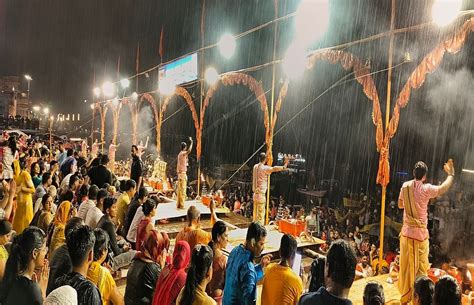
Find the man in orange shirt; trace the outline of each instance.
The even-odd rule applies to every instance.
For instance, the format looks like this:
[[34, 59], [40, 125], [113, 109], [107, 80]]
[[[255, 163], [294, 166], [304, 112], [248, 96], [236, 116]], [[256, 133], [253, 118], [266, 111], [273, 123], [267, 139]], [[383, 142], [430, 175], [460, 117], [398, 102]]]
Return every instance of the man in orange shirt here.
[[374, 275], [373, 272], [373, 270], [369, 263], [368, 257], [367, 256], [363, 256], [361, 259], [361, 261], [357, 264], [356, 269], [356, 279], [371, 277]]
[[[200, 211], [194, 206], [189, 206], [187, 213], [187, 219], [188, 223], [186, 227], [181, 230], [176, 237], [176, 243], [182, 240], [187, 241], [189, 245], [191, 250], [198, 244], [203, 244], [207, 245], [212, 238], [211, 232], [207, 232], [201, 229], [200, 224]], [[215, 223], [218, 219], [216, 214], [214, 210], [215, 206], [214, 200], [210, 203], [211, 217], [211, 224]]]
[[297, 243], [294, 237], [288, 234], [284, 234], [281, 239], [280, 252], [281, 259], [279, 264], [275, 263], [269, 264], [265, 270], [262, 282], [263, 286], [261, 304], [270, 305], [296, 305], [301, 297], [303, 290], [303, 286], [301, 278], [296, 274], [292, 270], [296, 254], [297, 247]]

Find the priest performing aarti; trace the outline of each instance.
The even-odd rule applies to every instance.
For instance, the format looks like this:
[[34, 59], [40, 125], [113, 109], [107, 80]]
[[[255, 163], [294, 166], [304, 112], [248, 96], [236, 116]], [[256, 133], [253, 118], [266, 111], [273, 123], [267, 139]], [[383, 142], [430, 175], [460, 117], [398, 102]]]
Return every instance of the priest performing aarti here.
[[444, 165], [444, 170], [448, 175], [444, 182], [439, 186], [426, 183], [426, 175], [428, 171], [427, 165], [421, 161], [417, 162], [413, 171], [414, 179], [404, 183], [401, 189], [398, 202], [398, 208], [404, 209], [403, 218], [403, 225], [400, 237], [400, 268], [398, 276], [398, 286], [401, 296], [401, 304], [407, 304], [411, 301], [413, 296], [414, 282], [418, 276], [427, 275], [430, 264], [428, 259], [429, 253], [429, 233], [427, 228], [428, 222], [428, 210], [429, 200], [439, 196], [447, 192], [453, 183], [455, 173], [453, 162], [450, 158]]
[[193, 141], [191, 137], [188, 138], [190, 142], [189, 146], [184, 142], [181, 143], [181, 150], [177, 158], [177, 173], [178, 177], [177, 192], [176, 190], [177, 196], [177, 209], [184, 209], [184, 203], [186, 199], [187, 179], [188, 155], [191, 153], [193, 145]]
[[259, 156], [259, 163], [254, 166], [252, 174], [253, 179], [252, 180], [253, 200], [254, 204], [253, 209], [253, 221], [261, 224], [265, 224], [266, 193], [268, 188], [268, 178], [270, 174], [274, 172], [278, 172], [286, 170], [288, 165], [289, 159], [285, 159], [284, 166], [271, 166], [265, 165], [266, 159], [266, 154], [262, 152]]
[[109, 163], [109, 169], [110, 169], [112, 173], [114, 173], [115, 167], [115, 159], [117, 148], [118, 148], [120, 144], [116, 144], [111, 140], [109, 145], [108, 152], [110, 162]]

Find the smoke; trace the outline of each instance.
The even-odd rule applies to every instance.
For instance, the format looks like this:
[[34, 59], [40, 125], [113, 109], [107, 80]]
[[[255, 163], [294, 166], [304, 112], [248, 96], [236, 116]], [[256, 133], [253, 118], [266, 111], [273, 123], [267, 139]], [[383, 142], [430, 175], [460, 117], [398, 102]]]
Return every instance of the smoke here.
[[467, 165], [469, 155], [472, 155], [472, 151], [469, 153], [470, 146], [472, 150], [472, 135], [474, 111], [474, 105], [473, 101], [474, 91], [474, 77], [472, 72], [466, 68], [455, 71], [449, 71], [441, 70], [433, 76], [433, 80], [429, 82], [429, 90], [427, 94], [428, 105], [434, 112], [443, 113], [444, 117], [442, 122], [437, 122], [440, 124], [439, 133], [448, 135], [447, 146], [446, 151], [453, 157], [458, 157], [462, 162], [461, 166]]
[[152, 109], [146, 106], [141, 108], [138, 114], [137, 139], [138, 143], [135, 144], [141, 144], [145, 145], [148, 136], [148, 145], [145, 151], [145, 155], [156, 152], [156, 144], [155, 126], [156, 124]]
[[408, 106], [401, 111], [399, 130], [395, 138], [393, 146], [398, 148], [394, 152], [393, 156], [403, 162], [402, 166], [410, 166], [414, 159], [425, 160], [429, 167], [435, 169], [430, 176], [434, 178], [444, 179], [442, 168], [443, 163], [449, 158], [454, 158], [457, 170], [469, 165], [469, 159], [472, 154], [472, 144], [473, 140], [472, 133], [474, 125], [474, 106], [472, 102], [474, 78], [471, 71], [464, 67], [453, 69], [453, 63], [448, 56], [447, 61], [432, 74], [428, 74], [425, 82], [421, 88], [412, 92]]
[[[129, 110], [128, 106], [123, 106], [120, 112], [120, 115], [118, 121], [118, 129], [117, 142], [119, 146], [116, 153], [116, 160], [121, 160], [125, 159], [130, 158], [130, 148], [132, 144], [132, 125], [131, 114]], [[112, 121], [111, 109], [109, 110], [107, 115], [109, 116], [109, 111], [111, 116], [106, 119]], [[110, 133], [113, 131], [110, 129]]]
[[439, 241], [441, 253], [437, 253], [436, 255], [443, 254], [458, 262], [466, 260], [471, 261], [474, 257], [470, 246], [474, 240], [474, 234], [468, 230], [474, 222], [474, 207], [465, 205], [465, 204], [456, 203], [456, 208], [454, 209], [447, 200], [436, 201], [435, 219], [440, 219], [440, 226], [439, 231], [437, 234], [437, 240]]
[[433, 109], [438, 108], [444, 108], [447, 104], [448, 109], [455, 111], [461, 110], [466, 113], [462, 116], [463, 122], [466, 118], [466, 115], [474, 110], [474, 103], [471, 102], [474, 95], [474, 80], [473, 73], [465, 67], [456, 71], [446, 71], [440, 69], [434, 73], [431, 80], [426, 82], [430, 87], [427, 96], [430, 105]]
[[[438, 154], [438, 162], [443, 162], [442, 158], [454, 157], [456, 170], [466, 167], [472, 168], [474, 159], [472, 148], [473, 140], [472, 133], [474, 125], [474, 105], [473, 101], [474, 91], [474, 74], [468, 69], [464, 67], [455, 71], [450, 71], [440, 68], [427, 80], [426, 106], [428, 111], [435, 114], [430, 122], [426, 124], [436, 128], [436, 132], [431, 131], [432, 136], [444, 139], [435, 148], [434, 155]], [[465, 259], [472, 259], [473, 255], [467, 245], [470, 245], [474, 236], [469, 230], [474, 222], [473, 208], [467, 204], [469, 200], [464, 201], [457, 196], [462, 192], [465, 196], [472, 192], [467, 185], [463, 186], [462, 178], [458, 178], [456, 184], [450, 192], [450, 199], [451, 203], [447, 202], [439, 208], [438, 213], [444, 222], [444, 227], [438, 236], [443, 252], [456, 260]], [[439, 176], [444, 178], [444, 174]]]

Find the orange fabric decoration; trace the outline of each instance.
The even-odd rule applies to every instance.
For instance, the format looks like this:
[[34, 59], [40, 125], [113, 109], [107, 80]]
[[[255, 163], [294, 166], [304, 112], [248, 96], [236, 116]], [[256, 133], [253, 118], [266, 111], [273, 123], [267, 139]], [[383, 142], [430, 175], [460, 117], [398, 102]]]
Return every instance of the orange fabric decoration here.
[[428, 73], [434, 72], [439, 66], [446, 52], [453, 54], [459, 52], [465, 42], [467, 37], [470, 32], [474, 32], [474, 17], [472, 17], [462, 25], [459, 30], [455, 32], [453, 36], [446, 39], [438, 45], [435, 49], [425, 56], [418, 67], [413, 72], [410, 76], [396, 101], [394, 111], [390, 120], [388, 131], [388, 135], [391, 139], [395, 134], [398, 128], [400, 108], [404, 108], [408, 103], [412, 88], [417, 89], [422, 86]]
[[388, 128], [386, 130], [382, 148], [380, 152], [379, 163], [379, 167], [377, 177], [377, 183], [383, 186], [387, 186], [390, 180], [389, 150], [390, 140], [396, 133], [399, 125], [400, 109], [406, 107], [408, 103], [412, 88], [417, 89], [422, 86], [428, 73], [434, 72], [439, 66], [446, 52], [453, 54], [459, 52], [465, 42], [468, 35], [474, 31], [474, 17], [471, 17], [455, 32], [453, 36], [446, 39], [439, 44], [435, 49], [425, 56], [418, 67], [413, 72], [402, 89], [396, 101], [392, 115], [390, 119]]
[[101, 141], [99, 142], [104, 142], [105, 136], [105, 122], [107, 110], [108, 108], [105, 106], [99, 105], [99, 111], [101, 119]]
[[369, 67], [353, 54], [339, 50], [327, 50], [325, 51], [316, 53], [309, 57], [308, 65], [307, 69], [312, 69], [314, 66], [317, 60], [326, 60], [334, 64], [339, 62], [345, 70], [353, 69], [356, 79], [363, 88], [364, 92], [373, 105], [372, 116], [372, 120], [376, 128], [376, 146], [378, 151], [382, 150], [383, 134], [383, 124], [378, 93], [373, 79], [370, 73]]
[[251, 76], [243, 73], [230, 73], [222, 76], [219, 82], [210, 87], [207, 92], [203, 104], [200, 115], [200, 119], [199, 130], [197, 134], [197, 157], [199, 161], [201, 154], [202, 136], [202, 132], [204, 121], [205, 111], [208, 106], [213, 95], [221, 82], [224, 86], [240, 84], [245, 86], [249, 88], [249, 90], [253, 92], [260, 103], [261, 108], [264, 113], [264, 124], [266, 132], [265, 137], [265, 142], [269, 148], [270, 136], [270, 128], [269, 115], [267, 103], [265, 93], [261, 83]]
[[[196, 131], [196, 139], [198, 139], [199, 133], [199, 122], [198, 117], [195, 106], [193, 102], [192, 98], [186, 89], [178, 86], [175, 91], [175, 94], [182, 97], [188, 105], [191, 111], [195, 129]], [[167, 96], [163, 102], [161, 107], [157, 125], [157, 153], [160, 154], [161, 146], [161, 128], [164, 114], [172, 96]]]
[[106, 107], [111, 109], [112, 110], [113, 120], [113, 137], [112, 141], [115, 145], [117, 136], [118, 128], [118, 123], [120, 112], [122, 106], [119, 102], [116, 106], [112, 101], [108, 101], [105, 106]]
[[[152, 95], [148, 93], [144, 93], [141, 98], [139, 103], [137, 107], [137, 113], [140, 108], [141, 103], [145, 101], [149, 103], [152, 108], [154, 117], [155, 118], [155, 122], [158, 122], [159, 118], [159, 112], [155, 101]], [[157, 135], [160, 134], [160, 128], [157, 123], [155, 126], [155, 130]], [[158, 149], [158, 135], [157, 137], [157, 151]]]

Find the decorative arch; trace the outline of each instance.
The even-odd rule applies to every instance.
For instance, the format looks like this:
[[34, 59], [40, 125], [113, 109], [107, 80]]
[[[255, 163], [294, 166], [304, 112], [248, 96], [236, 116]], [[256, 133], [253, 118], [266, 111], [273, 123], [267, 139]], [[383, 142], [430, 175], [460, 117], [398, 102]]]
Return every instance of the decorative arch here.
[[[98, 106], [101, 122], [101, 138], [99, 142], [104, 143], [105, 139], [105, 124], [106, 114], [108, 109], [106, 105], [104, 104], [99, 104]], [[102, 143], [102, 147], [103, 147], [103, 145]]]
[[155, 100], [152, 95], [148, 93], [144, 93], [141, 97], [139, 102], [136, 108], [137, 113], [137, 117], [142, 102], [148, 102], [152, 108], [154, 117], [157, 124], [155, 126], [155, 131], [157, 135], [157, 142], [156, 144], [158, 148], [158, 135], [160, 132], [158, 121], [159, 119], [159, 112]]
[[[316, 53], [310, 56], [308, 59], [307, 69], [313, 69], [317, 60], [326, 60], [333, 64], [340, 63], [345, 70], [353, 69], [356, 79], [363, 88], [363, 90], [366, 95], [373, 104], [372, 117], [373, 122], [376, 127], [376, 140], [377, 152], [382, 148], [383, 136], [383, 122], [380, 107], [380, 103], [376, 87], [372, 77], [371, 77], [369, 67], [353, 54], [338, 50], [327, 50], [325, 51]], [[289, 80], [286, 79], [280, 90], [278, 98], [276, 103], [270, 130], [273, 136], [273, 134], [276, 122], [284, 100], [288, 92]], [[268, 163], [272, 164], [271, 142], [270, 147], [267, 149]]]
[[270, 132], [269, 114], [266, 97], [261, 83], [251, 76], [243, 73], [229, 73], [222, 76], [219, 81], [208, 89], [200, 114], [200, 119], [199, 130], [197, 134], [197, 157], [199, 161], [201, 155], [202, 133], [204, 122], [205, 111], [208, 106], [213, 95], [216, 91], [221, 83], [225, 86], [240, 84], [249, 88], [249, 90], [253, 92], [260, 103], [260, 106], [264, 114], [264, 124], [266, 132], [265, 135], [265, 141], [267, 145], [267, 153], [270, 148]]
[[[362, 87], [364, 92], [368, 99], [372, 101], [372, 119], [373, 123], [376, 127], [376, 140], [377, 152], [382, 148], [383, 136], [383, 124], [379, 98], [375, 83], [370, 73], [369, 66], [361, 61], [359, 58], [352, 54], [341, 50], [326, 50], [326, 51], [315, 53], [309, 57], [307, 69], [313, 69], [317, 60], [326, 60], [333, 64], [340, 63], [345, 70], [353, 70], [357, 81]], [[277, 105], [277, 109], [279, 112], [279, 108]]]
[[[194, 125], [196, 132], [196, 139], [198, 139], [199, 129], [199, 122], [197, 113], [192, 99], [190, 95], [186, 89], [178, 86], [175, 91], [175, 95], [181, 96], [185, 101], [188, 105], [192, 114], [193, 122], [194, 120]], [[174, 95], [169, 95], [164, 100], [160, 110], [159, 117], [157, 124], [157, 152], [159, 156], [161, 149], [161, 128], [163, 120], [164, 114], [171, 99]]]
[[95, 102], [91, 105], [93, 105], [92, 110], [92, 121], [91, 136], [91, 146], [94, 141], [94, 125], [97, 108], [98, 107], [97, 102]]
[[422, 86], [428, 74], [433, 72], [438, 68], [446, 53], [455, 54], [461, 50], [469, 34], [474, 31], [474, 17], [471, 17], [450, 37], [441, 42], [436, 48], [426, 55], [416, 69], [412, 73], [405, 84], [396, 101], [392, 115], [390, 119], [389, 124], [384, 136], [379, 159], [379, 165], [377, 177], [377, 183], [383, 186], [388, 185], [390, 178], [389, 152], [390, 140], [396, 133], [399, 125], [400, 109], [407, 106], [412, 89], [417, 89]]
[[443, 41], [422, 60], [420, 64], [412, 73], [398, 96], [390, 121], [388, 133], [391, 139], [395, 134], [398, 128], [399, 120], [399, 114], [400, 108], [404, 108], [407, 106], [411, 93], [411, 89], [417, 89], [422, 86], [428, 74], [434, 72], [439, 66], [446, 52], [451, 54], [455, 54], [459, 52], [463, 46], [470, 32], [474, 32], [474, 16], [464, 23], [462, 27], [451, 37]]
[[[118, 131], [118, 124], [120, 113], [120, 112], [122, 105], [120, 102], [108, 101], [105, 105], [106, 108], [110, 108], [112, 110], [113, 120], [113, 133], [112, 144], [116, 144], [117, 135]], [[105, 113], [104, 115], [104, 122], [105, 120]], [[102, 147], [105, 145], [103, 143]], [[101, 142], [104, 143], [104, 140]]]

